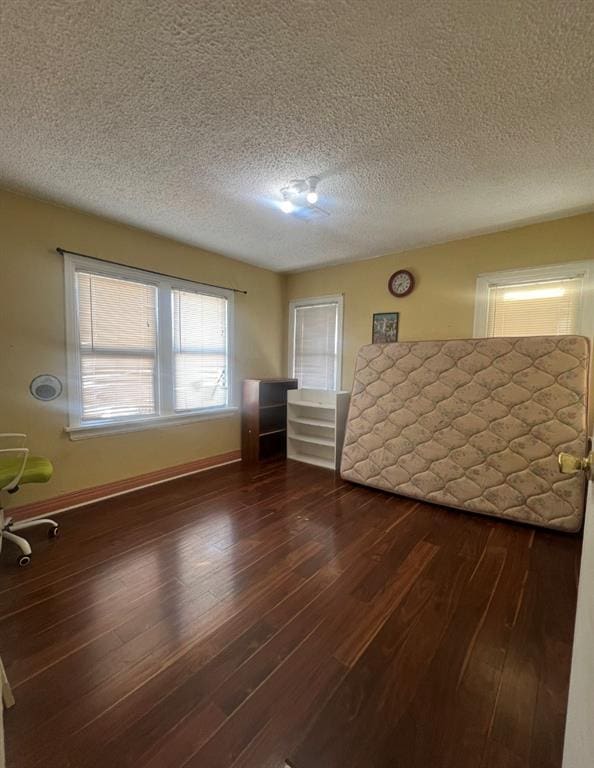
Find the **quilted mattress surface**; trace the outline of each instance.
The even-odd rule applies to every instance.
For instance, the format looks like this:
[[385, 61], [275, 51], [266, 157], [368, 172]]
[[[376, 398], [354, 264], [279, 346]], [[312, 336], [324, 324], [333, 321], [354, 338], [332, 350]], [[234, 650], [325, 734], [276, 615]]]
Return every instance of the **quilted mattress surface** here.
[[363, 346], [358, 354], [341, 464], [341, 476], [348, 480], [450, 507], [568, 531], [579, 530], [583, 518], [586, 482], [584, 474], [564, 475], [559, 472], [556, 455], [563, 450], [583, 457], [587, 451], [587, 410], [589, 359], [589, 340], [578, 336], [556, 336], [413, 342]]

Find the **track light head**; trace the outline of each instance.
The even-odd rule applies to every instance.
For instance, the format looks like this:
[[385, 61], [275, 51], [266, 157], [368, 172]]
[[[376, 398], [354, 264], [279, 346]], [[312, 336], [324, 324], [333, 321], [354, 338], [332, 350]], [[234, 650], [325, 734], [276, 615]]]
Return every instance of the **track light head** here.
[[307, 202], [311, 205], [317, 204], [319, 198], [318, 194], [316, 190], [318, 184], [320, 180], [318, 176], [311, 176], [306, 180], [308, 191], [306, 197]]
[[287, 214], [300, 210], [315, 206], [318, 202], [319, 198], [317, 191], [317, 186], [321, 179], [316, 176], [311, 176], [305, 179], [292, 179], [285, 187], [281, 188], [280, 193], [283, 199], [279, 204], [280, 209]]

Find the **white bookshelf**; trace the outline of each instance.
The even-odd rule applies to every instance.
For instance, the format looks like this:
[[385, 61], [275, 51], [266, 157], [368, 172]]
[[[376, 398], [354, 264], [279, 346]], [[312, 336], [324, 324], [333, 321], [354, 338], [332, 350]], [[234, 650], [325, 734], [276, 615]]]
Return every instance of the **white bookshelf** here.
[[288, 390], [287, 415], [287, 458], [335, 470], [339, 469], [350, 394], [345, 391], [331, 391], [308, 389]]

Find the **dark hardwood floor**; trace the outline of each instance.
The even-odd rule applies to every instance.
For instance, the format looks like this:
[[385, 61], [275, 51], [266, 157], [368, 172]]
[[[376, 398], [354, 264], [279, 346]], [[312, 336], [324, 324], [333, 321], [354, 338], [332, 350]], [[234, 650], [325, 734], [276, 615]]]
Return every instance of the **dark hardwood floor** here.
[[274, 462], [251, 470], [235, 464], [129, 494], [61, 515], [62, 538], [54, 543], [34, 535], [34, 563], [28, 571], [13, 567], [14, 550], [5, 545], [0, 566], [0, 650], [18, 703], [4, 715], [10, 768], [199, 768], [281, 768], [286, 758], [294, 768], [559, 768], [561, 760], [580, 545], [579, 539], [429, 506], [346, 483], [327, 470], [291, 462]]

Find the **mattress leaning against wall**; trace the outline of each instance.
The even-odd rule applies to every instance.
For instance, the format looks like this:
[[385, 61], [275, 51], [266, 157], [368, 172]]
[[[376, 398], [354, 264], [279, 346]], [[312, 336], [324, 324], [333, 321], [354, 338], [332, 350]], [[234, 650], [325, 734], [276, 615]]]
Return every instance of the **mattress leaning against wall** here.
[[582, 526], [585, 498], [585, 475], [563, 475], [558, 471], [557, 456], [562, 450], [583, 457], [587, 452], [587, 408], [590, 352], [588, 340], [580, 335], [409, 342], [363, 346], [358, 353], [340, 472], [344, 479], [425, 501], [564, 531], [578, 531]]

